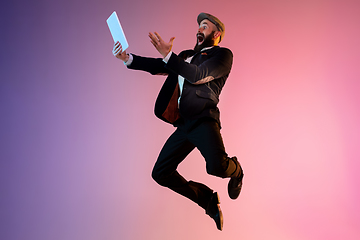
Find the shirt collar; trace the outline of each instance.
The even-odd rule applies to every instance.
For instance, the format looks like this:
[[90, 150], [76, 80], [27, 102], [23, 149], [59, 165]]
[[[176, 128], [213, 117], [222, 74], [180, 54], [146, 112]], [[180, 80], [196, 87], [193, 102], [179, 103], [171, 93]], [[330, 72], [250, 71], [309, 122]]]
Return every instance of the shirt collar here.
[[209, 46], [211, 47], [206, 47], [202, 49], [201, 48], [201, 52], [208, 50], [214, 47], [215, 46]]

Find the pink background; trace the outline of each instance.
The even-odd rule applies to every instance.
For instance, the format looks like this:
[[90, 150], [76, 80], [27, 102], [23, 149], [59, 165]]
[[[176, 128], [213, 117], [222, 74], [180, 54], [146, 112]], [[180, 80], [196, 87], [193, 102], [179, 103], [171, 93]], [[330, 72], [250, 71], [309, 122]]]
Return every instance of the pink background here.
[[[99, 0], [31, 1], [14, 0], [1, 2], [0, 13], [1, 39], [0, 108], [0, 240], [99, 240], [145, 240], [224, 239], [279, 240], [360, 239], [360, 161], [360, 94], [360, 2], [356, 0], [270, 0], [197, 1], [133, 0], [129, 1]], [[197, 28], [196, 17], [199, 12], [209, 12], [220, 18], [226, 24], [226, 35], [221, 45], [230, 48], [234, 54], [234, 66], [220, 99], [223, 138], [229, 155], [237, 155], [243, 166], [245, 173], [243, 190], [239, 199], [234, 201], [227, 196], [226, 187], [228, 181], [206, 175], [204, 162], [198, 151], [194, 151], [180, 166], [180, 170], [186, 178], [205, 183], [220, 193], [224, 218], [224, 231], [218, 231], [213, 221], [197, 205], [177, 194], [156, 184], [151, 178], [152, 167], [164, 142], [174, 129], [156, 118], [153, 113], [154, 101], [165, 78], [127, 69], [111, 53], [113, 42], [105, 21], [115, 9], [118, 13], [130, 44], [129, 51], [140, 55], [160, 57], [147, 38], [148, 31], [157, 31], [166, 39], [176, 36], [173, 49], [176, 53], [194, 46]]]

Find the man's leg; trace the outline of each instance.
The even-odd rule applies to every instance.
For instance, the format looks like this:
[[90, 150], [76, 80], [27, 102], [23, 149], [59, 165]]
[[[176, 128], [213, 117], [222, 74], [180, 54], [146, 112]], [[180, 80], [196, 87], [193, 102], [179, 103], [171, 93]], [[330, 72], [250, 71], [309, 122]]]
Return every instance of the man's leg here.
[[229, 158], [226, 152], [218, 123], [214, 120], [210, 119], [204, 119], [197, 127], [193, 129], [189, 135], [189, 141], [195, 145], [199, 150], [205, 159], [206, 163], [206, 169], [208, 174], [224, 178], [230, 177], [237, 176], [240, 170], [238, 162], [234, 158]]
[[230, 177], [228, 189], [230, 198], [235, 199], [237, 198], [240, 192], [242, 183], [243, 173], [242, 169], [236, 157], [229, 158], [226, 152], [220, 132], [219, 126], [217, 122], [211, 119], [203, 119], [200, 123], [188, 136], [190, 142], [194, 144], [199, 150], [204, 157], [206, 162], [206, 168], [208, 173], [219, 177], [226, 178]]
[[[204, 209], [209, 216], [214, 220], [218, 229], [222, 231], [223, 225], [223, 216], [219, 204], [220, 203], [218, 194], [203, 184], [186, 180], [176, 171], [177, 167], [184, 159], [195, 147], [197, 145], [189, 141], [189, 135], [201, 141], [208, 137], [213, 138], [212, 134], [208, 135], [201, 134], [200, 130], [199, 135], [195, 129], [204, 121], [202, 120], [185, 120], [169, 138], [161, 151], [153, 170], [152, 176], [156, 182], [163, 186], [165, 186], [195, 202]], [[221, 151], [218, 151], [220, 156], [226, 155], [225, 150]], [[222, 168], [228, 168], [229, 163], [225, 163]], [[219, 137], [215, 137], [215, 141], [219, 141]], [[204, 130], [206, 133], [208, 129], [205, 126]], [[209, 163], [206, 168], [214, 164]], [[220, 135], [221, 142], [220, 146], [223, 146], [221, 137]], [[219, 161], [212, 161], [215, 163], [219, 163]], [[210, 167], [214, 169], [218, 167]]]
[[161, 151], [153, 169], [152, 176], [155, 181], [159, 184], [163, 186], [167, 187], [180, 194], [190, 199], [205, 209], [214, 191], [203, 184], [194, 182], [192, 181], [188, 181], [179, 174], [176, 170], [178, 166], [185, 158], [195, 147], [192, 143], [188, 141], [187, 136], [187, 131], [182, 128], [178, 128], [169, 138], [163, 147]]

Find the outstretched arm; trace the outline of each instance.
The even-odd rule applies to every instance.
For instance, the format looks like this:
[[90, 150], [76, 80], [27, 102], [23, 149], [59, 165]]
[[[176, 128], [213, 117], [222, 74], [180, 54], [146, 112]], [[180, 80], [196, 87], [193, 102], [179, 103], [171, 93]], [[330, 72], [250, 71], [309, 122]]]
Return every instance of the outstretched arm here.
[[138, 56], [134, 54], [127, 54], [126, 51], [122, 51], [122, 47], [120, 43], [119, 42], [115, 42], [114, 44], [113, 51], [112, 51], [114, 56], [119, 59], [122, 60], [129, 69], [140, 70], [148, 72], [151, 74], [156, 75], [168, 75], [168, 70], [164, 67], [165, 65], [161, 58], [150, 58]]
[[[229, 74], [232, 64], [233, 55], [231, 51], [224, 48], [220, 48], [213, 57], [199, 65], [199, 66], [185, 62], [184, 60], [173, 53], [169, 55], [170, 57], [169, 61], [167, 61], [166, 68], [184, 77], [188, 81], [193, 84], [202, 84], [213, 80]], [[151, 33], [149, 33], [150, 41], [162, 56], [164, 58], [169, 54], [172, 48], [175, 37], [170, 38], [169, 43], [165, 42], [157, 32]]]

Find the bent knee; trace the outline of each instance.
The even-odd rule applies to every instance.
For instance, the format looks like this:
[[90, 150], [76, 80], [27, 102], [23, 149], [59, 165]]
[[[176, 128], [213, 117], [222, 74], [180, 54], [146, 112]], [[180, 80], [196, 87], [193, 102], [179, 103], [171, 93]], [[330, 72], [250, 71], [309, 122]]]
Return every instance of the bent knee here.
[[155, 170], [157, 169], [153, 169], [152, 173], [151, 177], [152, 175], [153, 180], [159, 184], [159, 185], [164, 186], [165, 184], [165, 178], [161, 176], [163, 175], [159, 173], [160, 172]]
[[151, 175], [154, 181], [157, 182], [161, 180], [160, 175], [157, 171], [156, 172], [154, 168]]

